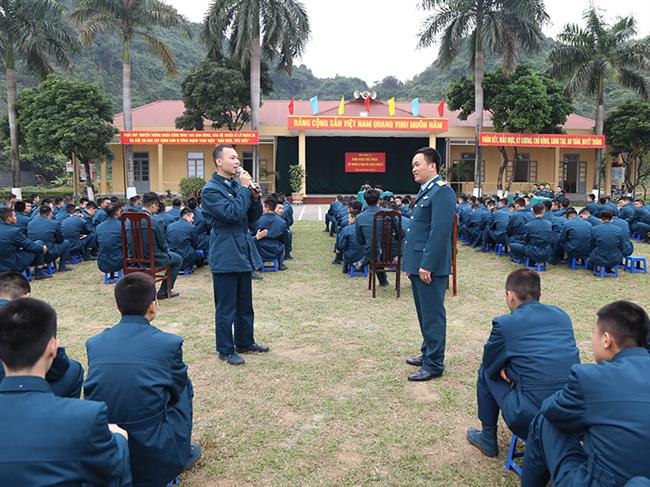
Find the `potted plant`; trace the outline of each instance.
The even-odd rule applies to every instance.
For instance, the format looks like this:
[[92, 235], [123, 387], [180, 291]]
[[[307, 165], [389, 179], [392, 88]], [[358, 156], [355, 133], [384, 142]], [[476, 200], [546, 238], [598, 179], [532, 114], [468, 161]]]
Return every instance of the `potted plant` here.
[[300, 191], [302, 190], [305, 173], [304, 168], [300, 165], [289, 165], [289, 178], [290, 188], [292, 192], [293, 201], [297, 203], [302, 203], [304, 194]]

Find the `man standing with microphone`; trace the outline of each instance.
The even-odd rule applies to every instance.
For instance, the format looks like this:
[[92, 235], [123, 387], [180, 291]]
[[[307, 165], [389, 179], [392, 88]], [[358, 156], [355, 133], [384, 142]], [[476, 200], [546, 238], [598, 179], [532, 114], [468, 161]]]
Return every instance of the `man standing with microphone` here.
[[422, 186], [412, 206], [411, 221], [405, 236], [403, 253], [402, 270], [409, 274], [418, 318], [423, 339], [420, 356], [406, 359], [407, 364], [420, 367], [416, 372], [408, 376], [409, 381], [425, 381], [441, 376], [443, 372], [446, 331], [446, 315], [444, 300], [451, 268], [453, 224], [456, 197], [454, 192], [439, 175], [440, 155], [435, 149], [428, 147], [417, 150], [412, 160], [412, 171], [415, 181]]
[[201, 194], [203, 216], [211, 228], [209, 254], [209, 261], [212, 273], [215, 309], [216, 346], [219, 358], [233, 365], [242, 365], [246, 361], [237, 353], [268, 352], [270, 347], [254, 342], [254, 314], [252, 300], [252, 285], [251, 274], [253, 270], [248, 253], [247, 233], [249, 223], [257, 220], [263, 214], [259, 188], [253, 182], [249, 173], [240, 169], [240, 163], [237, 152], [231, 145], [216, 145], [213, 151], [213, 158], [216, 170], [211, 179], [204, 187]]

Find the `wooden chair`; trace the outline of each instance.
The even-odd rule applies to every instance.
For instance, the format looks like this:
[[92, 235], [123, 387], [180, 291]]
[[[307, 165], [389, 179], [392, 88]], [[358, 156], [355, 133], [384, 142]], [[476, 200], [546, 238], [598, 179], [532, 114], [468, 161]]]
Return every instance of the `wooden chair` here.
[[[368, 289], [372, 291], [373, 298], [376, 298], [376, 272], [396, 272], [396, 297], [400, 298], [401, 258], [402, 232], [401, 221], [401, 211], [393, 211], [381, 210], [374, 214], [373, 223], [373, 236], [371, 260], [369, 264], [369, 280]], [[396, 254], [395, 258], [392, 257]]]
[[[160, 266], [156, 266], [154, 254], [153, 236], [150, 217], [147, 213], [141, 212], [125, 212], [120, 216], [121, 226], [121, 232], [124, 261], [123, 271], [125, 275], [135, 272], [144, 272], [152, 276], [155, 283], [161, 282], [166, 279], [167, 287], [167, 295], [170, 296], [171, 290], [171, 265]], [[145, 245], [148, 245], [148, 257], [145, 257]], [[131, 246], [129, 247], [128, 237], [130, 233], [131, 240]]]

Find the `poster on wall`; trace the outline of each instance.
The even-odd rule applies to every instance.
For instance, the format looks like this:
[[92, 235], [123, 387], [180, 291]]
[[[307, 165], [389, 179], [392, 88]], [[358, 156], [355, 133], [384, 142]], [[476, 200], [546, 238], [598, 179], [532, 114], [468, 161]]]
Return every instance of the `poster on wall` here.
[[351, 152], [345, 152], [345, 173], [386, 173], [386, 153]]

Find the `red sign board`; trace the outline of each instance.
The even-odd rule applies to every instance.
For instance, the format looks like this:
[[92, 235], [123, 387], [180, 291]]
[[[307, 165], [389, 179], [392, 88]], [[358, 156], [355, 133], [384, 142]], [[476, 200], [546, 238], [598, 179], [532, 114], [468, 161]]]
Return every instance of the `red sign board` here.
[[479, 144], [482, 146], [515, 146], [519, 147], [582, 148], [605, 148], [605, 135], [582, 135], [560, 134], [522, 134], [483, 132], [480, 133]]
[[251, 131], [247, 132], [207, 131], [121, 131], [120, 136], [121, 144], [133, 145], [142, 144], [187, 145], [202, 144], [214, 145], [221, 144], [244, 144], [257, 145], [259, 142], [258, 132]]
[[441, 118], [395, 117], [357, 117], [335, 116], [288, 116], [288, 130], [362, 131], [396, 131], [419, 132], [446, 132], [448, 128], [448, 120]]
[[345, 173], [363, 173], [367, 172], [382, 173], [386, 173], [386, 157], [385, 153], [368, 153], [346, 152], [345, 155]]

